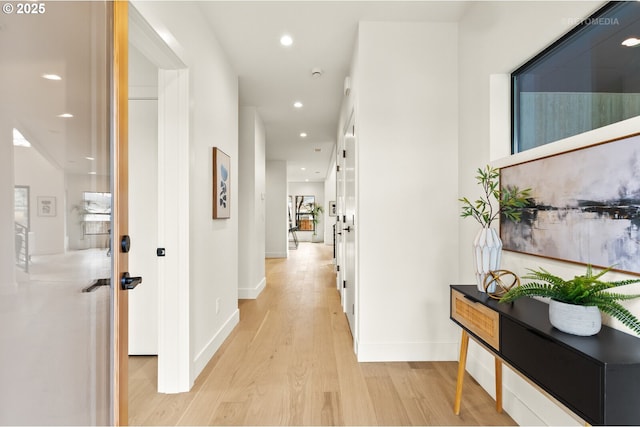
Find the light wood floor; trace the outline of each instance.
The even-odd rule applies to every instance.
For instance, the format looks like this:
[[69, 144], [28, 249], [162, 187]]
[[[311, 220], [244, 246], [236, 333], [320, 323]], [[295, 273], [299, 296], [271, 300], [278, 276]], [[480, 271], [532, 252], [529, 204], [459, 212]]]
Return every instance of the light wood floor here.
[[508, 415], [495, 413], [495, 402], [470, 376], [466, 377], [460, 416], [455, 416], [452, 409], [456, 378], [457, 362], [358, 363], [353, 352], [353, 342], [346, 318], [341, 309], [332, 262], [332, 248], [323, 244], [301, 243], [298, 250], [290, 251], [290, 259], [270, 259], [266, 261], [267, 286], [258, 300], [240, 300], [240, 322], [198, 378], [191, 392], [174, 395], [156, 394], [157, 366], [156, 357], [130, 357], [130, 424], [135, 425], [516, 425]]

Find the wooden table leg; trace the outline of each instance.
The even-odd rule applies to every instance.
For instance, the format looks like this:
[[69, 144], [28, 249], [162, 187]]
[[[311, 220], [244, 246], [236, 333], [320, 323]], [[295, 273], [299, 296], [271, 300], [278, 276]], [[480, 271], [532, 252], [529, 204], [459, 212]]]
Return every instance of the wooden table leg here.
[[503, 410], [502, 403], [502, 360], [499, 358], [494, 356], [495, 358], [495, 385], [496, 407], [496, 411], [501, 414]]
[[462, 389], [466, 365], [467, 352], [468, 348], [469, 336], [465, 329], [462, 330], [460, 352], [457, 379], [455, 398], [454, 405], [454, 413], [459, 416], [461, 403]]

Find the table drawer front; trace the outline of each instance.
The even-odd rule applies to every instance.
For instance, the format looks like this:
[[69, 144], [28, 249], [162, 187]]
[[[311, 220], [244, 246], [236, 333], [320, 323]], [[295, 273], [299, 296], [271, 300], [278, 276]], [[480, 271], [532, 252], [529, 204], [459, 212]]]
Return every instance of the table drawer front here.
[[505, 360], [539, 385], [553, 396], [593, 424], [601, 424], [603, 420], [603, 406], [601, 398], [603, 394], [602, 373], [602, 366], [593, 361], [566, 348], [552, 340], [507, 318], [501, 318], [502, 344], [501, 352]]
[[461, 293], [452, 289], [451, 300], [451, 316], [471, 332], [483, 340], [497, 351], [501, 350], [500, 349], [499, 313], [479, 303], [473, 301], [467, 298]]

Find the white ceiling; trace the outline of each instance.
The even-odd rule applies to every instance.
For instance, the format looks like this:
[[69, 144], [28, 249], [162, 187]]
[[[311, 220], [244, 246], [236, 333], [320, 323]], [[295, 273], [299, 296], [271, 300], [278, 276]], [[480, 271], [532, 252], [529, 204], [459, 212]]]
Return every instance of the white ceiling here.
[[[345, 77], [349, 74], [359, 21], [459, 21], [468, 2], [456, 1], [237, 1], [203, 1], [199, 4], [213, 31], [239, 77], [240, 105], [255, 107], [265, 123], [267, 143], [267, 160], [287, 160], [289, 181], [321, 181], [325, 179], [336, 138]], [[285, 33], [291, 34], [295, 42], [289, 47], [280, 46], [279, 39]], [[313, 78], [310, 71], [315, 67], [320, 67], [323, 71], [321, 78]], [[305, 106], [299, 110], [293, 107], [294, 101], [301, 101]], [[304, 139], [299, 136], [302, 131], [309, 135]]]
[[[101, 110], [94, 106], [107, 106], [108, 82], [106, 55], [106, 20], [99, 18], [106, 16], [106, 6], [96, 2], [78, 2], [72, 9], [62, 2], [47, 2], [45, 16], [29, 18], [5, 11], [0, 16], [0, 75], [3, 79], [0, 88], [0, 115], [12, 127], [17, 129], [52, 166], [70, 173], [86, 174], [92, 172], [98, 175], [107, 174], [109, 162], [108, 124], [108, 112], [105, 107]], [[74, 25], [78, 32], [56, 31], [62, 25]], [[62, 80], [53, 81], [42, 78], [42, 74], [58, 74]], [[65, 118], [58, 116], [65, 113], [73, 114], [74, 118]], [[102, 51], [96, 50], [96, 46], [103, 46]]]
[[[344, 81], [349, 72], [359, 21], [458, 21], [467, 6], [463, 1], [242, 1], [208, 1], [196, 1], [239, 77], [240, 105], [256, 107], [265, 124], [267, 141], [267, 159], [287, 160], [289, 181], [320, 181], [325, 179], [336, 138]], [[79, 1], [72, 17], [65, 2], [49, 2], [45, 21], [38, 19], [21, 20], [10, 14], [0, 14], [0, 49], [3, 53], [0, 70], [6, 84], [0, 88], [0, 108], [43, 155], [60, 168], [72, 173], [106, 173], [108, 154], [105, 138], [96, 138], [86, 124], [106, 129], [107, 124], [83, 116], [103, 117], [106, 113], [91, 110], [87, 103], [96, 97], [106, 96], [106, 86], [99, 91], [90, 76], [96, 77], [101, 67], [96, 65], [92, 73], [85, 73], [86, 63], [79, 65], [75, 60], [100, 56], [89, 41], [51, 28], [63, 22], [88, 25], [90, 21], [82, 17], [99, 12], [101, 3]], [[292, 35], [295, 43], [287, 48], [280, 46], [279, 39], [284, 32]], [[53, 82], [42, 79], [42, 73], [55, 73], [63, 76], [61, 81]], [[325, 73], [315, 80], [310, 72], [316, 66]], [[70, 111], [76, 118], [64, 120], [56, 115]], [[47, 43], [32, 43], [39, 34], [47, 38]], [[296, 99], [304, 103], [303, 109], [295, 109], [292, 105]], [[97, 156], [104, 160], [98, 163], [85, 158]], [[309, 134], [306, 139], [299, 138], [300, 131]]]

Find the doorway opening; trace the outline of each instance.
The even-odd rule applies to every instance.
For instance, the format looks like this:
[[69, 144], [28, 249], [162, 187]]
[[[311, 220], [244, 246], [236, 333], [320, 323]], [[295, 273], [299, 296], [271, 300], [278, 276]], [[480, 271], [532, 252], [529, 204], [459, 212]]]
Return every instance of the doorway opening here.
[[130, 268], [145, 277], [145, 286], [131, 292], [129, 309], [131, 322], [129, 331], [131, 354], [157, 354], [157, 392], [174, 393], [188, 391], [191, 387], [189, 356], [189, 325], [188, 301], [189, 297], [189, 275], [188, 234], [178, 231], [188, 229], [188, 214], [180, 210], [179, 206], [188, 206], [189, 94], [188, 70], [185, 64], [163, 40], [135, 7], [129, 6], [130, 42], [132, 55], [130, 113], [130, 161], [132, 172], [130, 176], [132, 210], [137, 209], [138, 216], [132, 213], [131, 233], [140, 244], [140, 252], [131, 255]]

